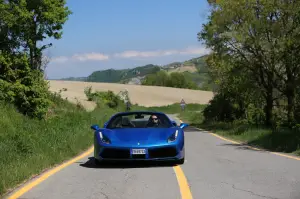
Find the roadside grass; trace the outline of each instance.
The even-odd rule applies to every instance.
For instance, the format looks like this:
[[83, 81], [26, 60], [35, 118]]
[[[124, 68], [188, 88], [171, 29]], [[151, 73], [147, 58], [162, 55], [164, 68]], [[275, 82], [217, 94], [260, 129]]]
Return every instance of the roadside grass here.
[[96, 109], [89, 113], [78, 105], [72, 104], [53, 95], [54, 105], [51, 110], [47, 119], [42, 121], [30, 118], [18, 113], [14, 107], [6, 103], [0, 103], [0, 172], [0, 196], [9, 191], [17, 185], [28, 179], [32, 176], [41, 172], [74, 156], [92, 146], [93, 140], [93, 133], [89, 126], [96, 124], [102, 125], [104, 121], [108, 119], [116, 110], [104, 106]]
[[282, 128], [275, 130], [261, 126], [257, 126], [246, 124], [241, 122], [227, 123], [223, 123], [219, 122], [217, 123], [203, 124], [203, 116], [201, 112], [195, 112], [193, 113], [181, 113], [179, 116], [182, 120], [189, 123], [190, 125], [213, 132], [217, 134], [231, 139], [237, 141], [253, 146], [271, 151], [278, 152], [291, 153], [295, 155], [300, 155], [300, 134], [299, 130], [293, 130], [286, 128]]

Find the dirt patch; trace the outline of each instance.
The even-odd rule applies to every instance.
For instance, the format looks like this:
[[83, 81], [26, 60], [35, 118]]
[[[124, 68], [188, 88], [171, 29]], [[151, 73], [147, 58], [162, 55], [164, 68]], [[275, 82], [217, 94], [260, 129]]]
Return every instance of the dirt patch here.
[[213, 93], [208, 91], [201, 91], [197, 90], [183, 89], [164, 87], [151, 86], [133, 85], [124, 84], [104, 83], [76, 82], [78, 81], [58, 81], [50, 80], [50, 90], [53, 92], [58, 92], [65, 87], [67, 90], [62, 92], [62, 97], [67, 98], [72, 102], [76, 103], [78, 101], [85, 107], [90, 110], [94, 109], [95, 103], [87, 101], [87, 99], [84, 93], [84, 89], [87, 87], [92, 86], [93, 90], [102, 91], [106, 91], [110, 90], [117, 94], [122, 90], [127, 89], [132, 103], [136, 103], [147, 107], [152, 106], [162, 106], [180, 102], [183, 97], [186, 103], [190, 103], [207, 104], [212, 97], [213, 97]]

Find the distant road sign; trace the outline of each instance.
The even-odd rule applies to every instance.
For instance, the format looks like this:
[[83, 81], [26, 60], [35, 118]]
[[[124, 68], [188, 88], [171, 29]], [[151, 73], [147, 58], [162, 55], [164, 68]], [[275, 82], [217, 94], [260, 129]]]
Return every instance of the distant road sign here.
[[183, 98], [181, 101], [182, 102], [180, 103], [185, 105], [186, 104]]
[[184, 111], [186, 104], [183, 98], [180, 103], [180, 104], [182, 111]]

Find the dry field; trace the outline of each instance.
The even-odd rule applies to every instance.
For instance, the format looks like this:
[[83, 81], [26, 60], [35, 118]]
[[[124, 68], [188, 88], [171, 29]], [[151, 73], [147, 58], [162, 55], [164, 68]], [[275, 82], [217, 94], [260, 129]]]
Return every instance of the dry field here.
[[192, 103], [207, 104], [209, 100], [213, 97], [213, 93], [208, 91], [204, 91], [184, 89], [150, 86], [132, 85], [124, 84], [102, 83], [97, 83], [70, 81], [59, 81], [49, 80], [51, 92], [57, 92], [65, 87], [68, 90], [62, 92], [62, 97], [67, 98], [72, 102], [77, 102], [77, 100], [90, 111], [96, 106], [93, 102], [88, 102], [83, 90], [87, 87], [92, 86], [93, 90], [102, 91], [106, 91], [110, 90], [114, 92], [114, 93], [118, 93], [122, 90], [127, 89], [132, 103], [136, 103], [147, 107], [152, 106], [160, 106], [167, 105], [180, 102], [183, 97], [186, 103]]

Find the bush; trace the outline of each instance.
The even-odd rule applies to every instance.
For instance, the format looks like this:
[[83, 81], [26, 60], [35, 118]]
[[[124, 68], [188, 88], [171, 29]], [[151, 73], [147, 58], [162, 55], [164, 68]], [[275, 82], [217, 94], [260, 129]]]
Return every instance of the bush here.
[[88, 99], [88, 100], [96, 102], [98, 107], [100, 107], [104, 105], [108, 106], [110, 108], [115, 109], [119, 107], [120, 106], [124, 105], [124, 103], [119, 96], [115, 94], [111, 91], [103, 92], [98, 91], [94, 92], [92, 92], [92, 87], [87, 87], [84, 91]]
[[22, 113], [31, 117], [35, 117], [40, 119], [44, 118], [46, 114], [51, 103], [49, 99], [49, 95], [48, 86], [45, 80], [44, 80], [42, 72], [36, 70], [32, 70], [29, 66], [27, 57], [23, 55], [12, 57], [2, 55], [0, 58], [1, 69], [0, 74], [0, 100], [8, 102], [14, 104], [18, 109]]
[[205, 118], [204, 122], [217, 122], [215, 121], [229, 122], [233, 121], [236, 117], [236, 113], [238, 112], [237, 108], [233, 105], [229, 96], [229, 95], [218, 93], [218, 95], [217, 93], [211, 101], [210, 99], [209, 105], [204, 109], [203, 114]]
[[94, 96], [92, 92], [92, 87], [91, 86], [86, 88], [85, 87], [84, 92], [88, 100], [89, 101], [93, 101]]

